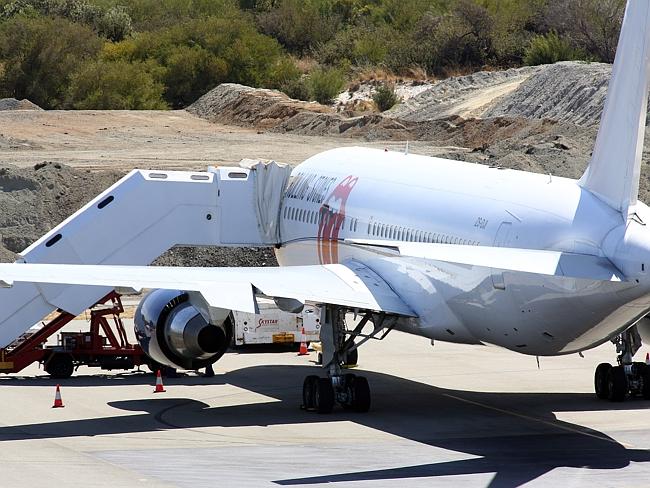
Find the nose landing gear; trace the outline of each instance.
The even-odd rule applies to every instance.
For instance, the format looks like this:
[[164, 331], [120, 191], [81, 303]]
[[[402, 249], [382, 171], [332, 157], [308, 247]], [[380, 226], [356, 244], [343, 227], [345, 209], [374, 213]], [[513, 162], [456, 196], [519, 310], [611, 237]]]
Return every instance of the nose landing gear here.
[[632, 327], [611, 341], [616, 345], [618, 365], [614, 366], [608, 363], [600, 363], [596, 369], [594, 380], [596, 394], [598, 398], [605, 399], [616, 402], [623, 402], [627, 396], [641, 396], [645, 399], [650, 399], [650, 366], [642, 362], [633, 362], [633, 356], [641, 346], [641, 340], [636, 327]]

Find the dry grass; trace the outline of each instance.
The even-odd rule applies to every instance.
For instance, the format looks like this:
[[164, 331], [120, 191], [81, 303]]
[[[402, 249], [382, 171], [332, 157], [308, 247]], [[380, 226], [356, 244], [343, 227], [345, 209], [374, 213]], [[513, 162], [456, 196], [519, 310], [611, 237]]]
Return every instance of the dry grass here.
[[309, 57], [303, 57], [301, 58], [294, 58], [294, 61], [297, 67], [303, 74], [307, 74], [313, 70], [319, 65], [317, 61], [313, 58]]

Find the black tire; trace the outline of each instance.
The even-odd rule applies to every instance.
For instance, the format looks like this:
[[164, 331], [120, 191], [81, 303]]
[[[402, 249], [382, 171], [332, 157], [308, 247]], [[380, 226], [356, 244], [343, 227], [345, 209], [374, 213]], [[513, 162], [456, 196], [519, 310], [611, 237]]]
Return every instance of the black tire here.
[[174, 378], [178, 376], [176, 369], [159, 363], [153, 360], [150, 360], [146, 363], [149, 370], [155, 375], [157, 375], [157, 372], [160, 371], [163, 377]]
[[315, 375], [310, 375], [305, 378], [303, 385], [303, 409], [310, 411], [314, 410], [316, 406], [315, 401], [316, 390], [319, 379], [319, 377]]
[[628, 391], [627, 377], [623, 366], [615, 366], [610, 369], [607, 374], [608, 384], [608, 400], [616, 402], [620, 402], [624, 401]]
[[595, 370], [594, 383], [596, 396], [601, 399], [609, 399], [608, 373], [612, 366], [608, 363], [600, 363]]
[[318, 378], [318, 382], [315, 391], [315, 407], [317, 412], [321, 414], [327, 414], [332, 412], [335, 401], [334, 389], [329, 378]]
[[54, 379], [67, 379], [73, 374], [74, 366], [72, 356], [68, 354], [53, 354], [45, 365], [45, 371]]
[[355, 374], [348, 373], [344, 375], [344, 383], [347, 395], [348, 400], [340, 405], [346, 410], [354, 410], [353, 404], [354, 394], [354, 385], [356, 378]]
[[348, 352], [345, 359], [344, 366], [356, 366], [358, 363], [358, 349], [354, 349], [354, 350]]
[[643, 398], [647, 400], [650, 400], [650, 367], [646, 366], [642, 376], [643, 385], [641, 391]]
[[357, 376], [353, 384], [353, 398], [352, 407], [355, 412], [364, 413], [370, 409], [371, 401], [370, 390], [368, 380], [362, 376]]

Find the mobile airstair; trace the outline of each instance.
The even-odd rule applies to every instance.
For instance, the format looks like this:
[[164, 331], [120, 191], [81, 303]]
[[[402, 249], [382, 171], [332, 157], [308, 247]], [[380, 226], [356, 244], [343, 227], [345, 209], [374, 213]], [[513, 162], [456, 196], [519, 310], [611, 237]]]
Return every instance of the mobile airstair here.
[[[207, 172], [156, 171], [135, 170], [131, 172], [22, 252], [17, 262], [34, 263], [129, 265], [147, 265], [173, 246], [270, 246], [279, 242], [279, 220], [282, 195], [289, 179], [291, 167], [273, 162], [243, 160], [238, 167], [210, 167]], [[93, 305], [113, 290], [103, 287], [17, 283], [0, 290], [0, 349], [5, 347], [53, 311], [60, 309], [74, 316]]]

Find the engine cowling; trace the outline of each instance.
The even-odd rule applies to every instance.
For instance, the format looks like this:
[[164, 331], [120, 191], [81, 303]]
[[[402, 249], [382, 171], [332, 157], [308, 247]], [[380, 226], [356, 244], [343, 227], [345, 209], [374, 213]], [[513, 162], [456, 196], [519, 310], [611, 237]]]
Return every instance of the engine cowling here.
[[199, 293], [159, 289], [149, 293], [141, 300], [134, 317], [135, 333], [140, 345], [148, 356], [158, 363], [175, 368], [188, 369], [199, 369], [215, 362], [224, 354], [232, 340], [233, 330], [230, 310], [210, 309]]

